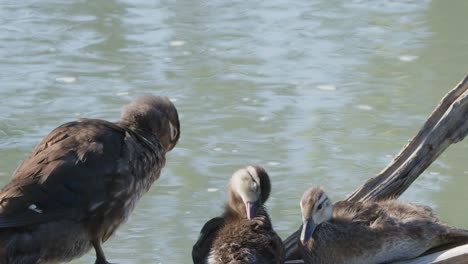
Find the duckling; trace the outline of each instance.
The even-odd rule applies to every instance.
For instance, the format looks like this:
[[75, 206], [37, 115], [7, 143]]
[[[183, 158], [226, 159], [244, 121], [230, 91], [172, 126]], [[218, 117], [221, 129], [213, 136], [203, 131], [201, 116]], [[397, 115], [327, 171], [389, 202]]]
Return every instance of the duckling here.
[[468, 231], [460, 229], [451, 228], [434, 216], [430, 208], [392, 200], [376, 202], [353, 203], [349, 202], [340, 202], [333, 204], [321, 188], [311, 188], [304, 193], [300, 202], [303, 222], [299, 239], [299, 249], [305, 263], [323, 263], [338, 264], [342, 263], [355, 264], [366, 264], [385, 263], [417, 257], [429, 250], [447, 243], [460, 243], [468, 240]]
[[120, 122], [114, 123], [97, 119], [82, 119], [64, 124], [55, 129], [36, 146], [32, 153], [16, 170], [11, 180], [0, 193], [0, 263], [5, 264], [62, 263], [81, 256], [94, 247], [96, 254], [96, 264], [108, 264], [101, 246], [128, 217], [141, 197], [159, 177], [161, 170], [165, 164], [165, 153], [174, 148], [179, 138], [180, 128], [177, 110], [170, 100], [165, 97], [148, 95], [137, 98], [123, 109]]
[[261, 166], [249, 166], [235, 172], [230, 179], [228, 186], [229, 199], [225, 207], [225, 211], [223, 215], [212, 219], [205, 224], [202, 229], [198, 240], [193, 247], [192, 254], [192, 259], [195, 264], [218, 264], [231, 263], [246, 264], [253, 263], [260, 264], [283, 263], [284, 259], [284, 249], [280, 238], [273, 229], [270, 218], [264, 206], [269, 196], [271, 188], [270, 180], [266, 171]]

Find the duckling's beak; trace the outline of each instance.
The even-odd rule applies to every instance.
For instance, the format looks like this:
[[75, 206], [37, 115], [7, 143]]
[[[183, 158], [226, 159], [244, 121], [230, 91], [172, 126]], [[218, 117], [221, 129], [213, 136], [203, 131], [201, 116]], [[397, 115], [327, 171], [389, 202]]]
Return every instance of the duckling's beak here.
[[250, 221], [251, 220], [254, 218], [255, 218], [257, 211], [257, 203], [255, 202], [247, 202], [245, 203], [247, 215], [247, 217]]
[[310, 238], [311, 238], [314, 231], [317, 226], [313, 220], [312, 218], [310, 219], [306, 219], [303, 221], [302, 228], [300, 236], [300, 238], [302, 245], [305, 245]]

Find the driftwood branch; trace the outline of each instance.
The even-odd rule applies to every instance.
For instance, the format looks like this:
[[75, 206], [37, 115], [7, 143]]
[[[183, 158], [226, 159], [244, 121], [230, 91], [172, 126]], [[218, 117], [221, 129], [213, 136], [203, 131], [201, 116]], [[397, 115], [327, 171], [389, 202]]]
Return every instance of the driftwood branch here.
[[[398, 198], [425, 169], [446, 149], [452, 144], [461, 141], [468, 134], [468, 74], [460, 83], [443, 98], [417, 134], [403, 149], [394, 159], [390, 164], [377, 175], [370, 179], [345, 199], [351, 201], [373, 201]], [[284, 241], [286, 253], [286, 260], [298, 260], [300, 257], [297, 246], [299, 231], [296, 231]], [[403, 262], [408, 264], [419, 263], [467, 263], [466, 254], [468, 254], [468, 246], [466, 246], [464, 253], [459, 254], [455, 257], [441, 262]], [[457, 262], [458, 258], [463, 258], [463, 262]], [[297, 261], [287, 263], [302, 263]]]
[[422, 128], [414, 138], [407, 144], [396, 158], [381, 172], [376, 177], [372, 178], [350, 195], [346, 200], [351, 201], [363, 201], [380, 200], [399, 197], [422, 172], [450, 145], [462, 140], [466, 136], [468, 129], [468, 122], [466, 122], [468, 115], [468, 74], [457, 86], [445, 96], [427, 120]]

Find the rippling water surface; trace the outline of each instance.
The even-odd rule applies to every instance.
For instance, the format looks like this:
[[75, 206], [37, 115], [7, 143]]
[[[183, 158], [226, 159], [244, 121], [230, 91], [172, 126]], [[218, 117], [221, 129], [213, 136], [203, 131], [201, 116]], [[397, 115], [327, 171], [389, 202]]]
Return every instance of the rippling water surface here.
[[[227, 180], [235, 170], [249, 163], [262, 163], [270, 173], [274, 189], [267, 204], [276, 229], [283, 238], [295, 230], [300, 224], [298, 201], [303, 191], [312, 184], [324, 186], [334, 200], [342, 199], [370, 177], [380, 171], [416, 132], [442, 96], [467, 73], [468, 55], [467, 0], [402, 1], [323, 0], [259, 1], [145, 1], [141, 0], [103, 1], [45, 1], [11, 1], [0, 6], [0, 185], [6, 184], [15, 168], [41, 138], [58, 125], [82, 117], [117, 120], [122, 106], [137, 95], [148, 93], [167, 95], [175, 101], [181, 117], [182, 135], [180, 142], [168, 156], [168, 161], [161, 178], [142, 200], [128, 222], [104, 247], [109, 260], [119, 263], [190, 263], [191, 248], [204, 222], [221, 213]], [[467, 158], [468, 144], [463, 142], [449, 148], [407, 191], [403, 199], [433, 206], [440, 217], [451, 224], [468, 228], [467, 200], [468, 172]], [[91, 253], [72, 263], [93, 263], [95, 253]]]

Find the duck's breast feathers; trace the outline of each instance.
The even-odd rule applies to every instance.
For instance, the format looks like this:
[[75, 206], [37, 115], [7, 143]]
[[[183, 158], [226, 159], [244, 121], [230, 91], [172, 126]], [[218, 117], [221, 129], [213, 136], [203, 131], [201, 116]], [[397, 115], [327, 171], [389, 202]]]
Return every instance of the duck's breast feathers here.
[[[250, 254], [255, 255], [254, 261], [247, 263], [283, 263], [284, 259], [284, 247], [281, 239], [272, 228], [272, 225], [267, 215], [261, 215], [249, 221], [247, 220], [243, 220], [241, 225], [234, 229], [238, 236], [236, 237], [237, 241], [230, 241], [234, 248], [239, 245], [243, 247], [243, 251], [239, 252], [238, 259], [245, 259]], [[250, 253], [245, 254], [246, 252]]]
[[194, 245], [192, 249], [192, 259], [195, 264], [200, 264], [205, 263], [205, 261], [208, 257], [212, 248], [212, 244], [216, 236], [217, 231], [221, 228], [225, 221], [223, 217], [216, 217], [206, 222], [201, 231], [199, 237], [197, 241]]
[[108, 193], [106, 187], [110, 185], [114, 179], [119, 179], [119, 176], [127, 173], [123, 164], [122, 155], [124, 151], [125, 130], [112, 123], [101, 120], [83, 119], [78, 121], [67, 123], [55, 129], [38, 144], [31, 154], [17, 169], [11, 181], [0, 193], [0, 227], [9, 227], [26, 225], [46, 221], [52, 218], [78, 218], [103, 201]]
[[220, 263], [230, 263], [230, 261], [237, 263], [283, 263], [284, 257], [284, 248], [280, 238], [273, 229], [269, 218], [262, 207], [261, 214], [251, 220], [235, 218], [230, 218], [226, 219], [224, 224], [217, 233], [213, 242], [211, 254], [217, 259], [221, 259]]

